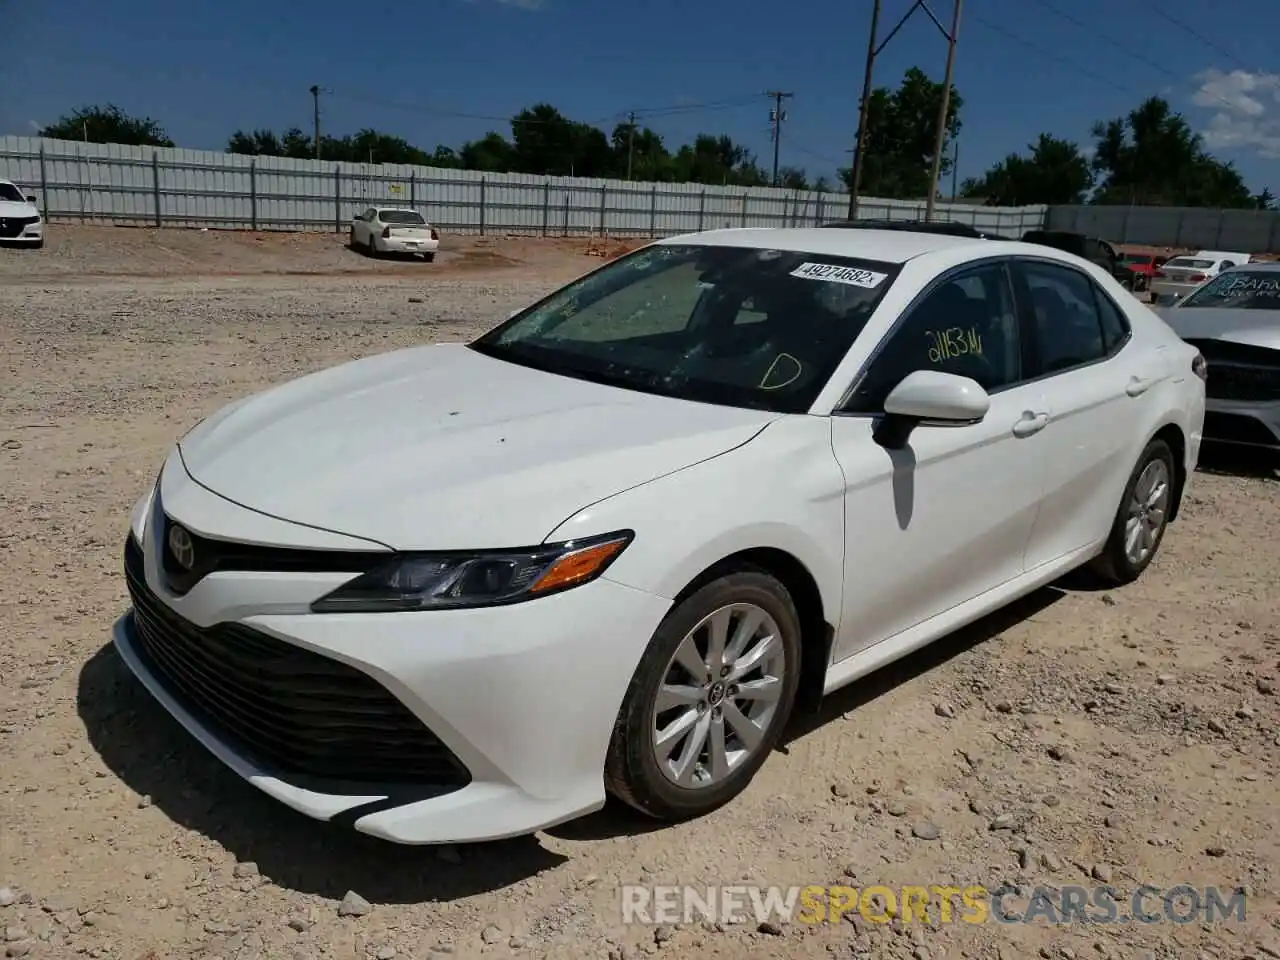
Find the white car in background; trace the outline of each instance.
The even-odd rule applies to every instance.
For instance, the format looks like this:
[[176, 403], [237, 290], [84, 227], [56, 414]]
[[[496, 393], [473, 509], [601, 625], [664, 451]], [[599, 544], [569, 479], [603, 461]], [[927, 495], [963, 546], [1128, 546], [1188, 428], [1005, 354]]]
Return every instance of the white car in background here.
[[349, 245], [353, 248], [363, 248], [369, 255], [388, 254], [420, 254], [428, 262], [432, 262], [439, 247], [439, 234], [419, 212], [410, 208], [370, 207], [353, 217], [349, 235]]
[[25, 195], [17, 185], [7, 180], [0, 180], [0, 242], [25, 245], [40, 248], [44, 245], [44, 222], [36, 203], [36, 196]]
[[183, 435], [133, 512], [123, 558], [133, 609], [115, 624], [116, 649], [144, 685], [201, 743], [252, 784], [303, 813], [403, 844], [475, 841], [532, 833], [601, 808], [609, 792], [649, 815], [671, 821], [705, 813], [736, 797], [766, 761], [794, 711], [1087, 563], [1113, 585], [1136, 580], [1153, 560], [1196, 466], [1205, 407], [1203, 358], [1097, 265], [1045, 246], [895, 230], [733, 229], [669, 238], [602, 266], [518, 313], [474, 341], [409, 348], [321, 371], [229, 405]]
[[1170, 306], [1225, 270], [1251, 261], [1250, 254], [1203, 250], [1196, 253], [1172, 258], [1156, 269], [1149, 287], [1154, 305]]

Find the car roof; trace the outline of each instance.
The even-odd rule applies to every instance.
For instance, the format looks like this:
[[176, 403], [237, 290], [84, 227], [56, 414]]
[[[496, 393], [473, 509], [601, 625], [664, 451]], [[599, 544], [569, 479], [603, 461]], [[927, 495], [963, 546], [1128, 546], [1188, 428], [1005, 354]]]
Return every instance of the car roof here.
[[731, 246], [759, 249], [777, 249], [800, 253], [845, 257], [898, 264], [924, 255], [950, 253], [957, 262], [989, 256], [1017, 256], [1058, 260], [1072, 264], [1080, 263], [1079, 258], [1053, 247], [1013, 240], [999, 241], [937, 233], [867, 229], [847, 230], [816, 228], [733, 228], [669, 237], [657, 242], [664, 245], [685, 244]]
[[983, 239], [936, 233], [870, 229], [845, 230], [817, 227], [813, 228], [731, 228], [671, 237], [658, 241], [662, 245], [681, 244], [732, 246], [759, 249], [778, 249], [814, 254], [857, 258], [900, 264], [922, 254], [961, 247], [971, 247], [975, 250], [991, 250], [991, 242]]
[[1224, 273], [1247, 272], [1280, 272], [1280, 262], [1274, 261], [1250, 261], [1250, 262], [1239, 264], [1222, 272]]

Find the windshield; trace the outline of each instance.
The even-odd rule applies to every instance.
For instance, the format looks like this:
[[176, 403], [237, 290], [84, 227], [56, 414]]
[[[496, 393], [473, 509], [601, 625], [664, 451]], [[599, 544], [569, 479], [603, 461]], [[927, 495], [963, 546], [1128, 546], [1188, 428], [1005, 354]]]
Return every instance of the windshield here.
[[491, 356], [565, 375], [616, 386], [691, 400], [793, 413], [807, 411], [897, 276], [898, 264], [755, 248], [664, 244], [642, 249], [573, 282], [475, 341], [471, 347]]
[[1221, 274], [1182, 301], [1181, 308], [1230, 308], [1280, 311], [1280, 271], [1246, 271], [1242, 270]]
[[1168, 261], [1164, 266], [1174, 268], [1207, 269], [1213, 266], [1214, 261], [1210, 260], [1179, 257]]
[[0, 183], [0, 200], [4, 201], [25, 202], [25, 198], [16, 186], [10, 183]]
[[424, 219], [418, 212], [403, 210], [381, 210], [379, 216], [381, 222], [389, 224], [420, 225], [426, 224]]

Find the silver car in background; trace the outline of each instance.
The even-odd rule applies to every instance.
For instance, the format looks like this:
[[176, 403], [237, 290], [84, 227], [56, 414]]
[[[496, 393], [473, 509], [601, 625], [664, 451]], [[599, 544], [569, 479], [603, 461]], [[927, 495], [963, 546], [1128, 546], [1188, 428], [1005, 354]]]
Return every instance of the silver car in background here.
[[1223, 271], [1250, 262], [1250, 254], [1202, 250], [1192, 254], [1177, 256], [1167, 261], [1155, 270], [1149, 286], [1153, 303], [1162, 306], [1171, 306]]
[[1280, 263], [1253, 263], [1223, 271], [1172, 307], [1157, 311], [1182, 339], [1198, 348], [1207, 362], [1207, 408], [1203, 439], [1280, 457]]

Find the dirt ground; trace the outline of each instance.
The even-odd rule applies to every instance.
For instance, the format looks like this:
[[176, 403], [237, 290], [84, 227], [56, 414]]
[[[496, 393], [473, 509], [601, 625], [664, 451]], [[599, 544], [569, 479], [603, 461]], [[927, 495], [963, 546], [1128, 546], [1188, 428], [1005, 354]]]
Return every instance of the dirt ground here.
[[[1135, 586], [1103, 593], [1070, 582], [1043, 591], [829, 700], [818, 717], [800, 717], [744, 796], [703, 820], [659, 830], [617, 807], [526, 840], [442, 849], [396, 847], [293, 814], [223, 768], [150, 701], [110, 649], [110, 624], [128, 608], [120, 558], [131, 503], [147, 488], [171, 443], [194, 422], [233, 398], [327, 364], [402, 346], [471, 335], [559, 282], [599, 264], [582, 243], [468, 239], [432, 264], [373, 262], [344, 249], [340, 238], [57, 227], [44, 252], [0, 251], [0, 610], [7, 625], [0, 648], [0, 923], [7, 957], [120, 960], [445, 960], [449, 958], [852, 958], [1280, 958], [1280, 604], [1280, 483], [1239, 463], [1200, 472], [1156, 563]], [[842, 923], [814, 926], [623, 925], [621, 884], [795, 884], [1062, 887], [1106, 883], [1118, 889], [1122, 909], [1139, 885], [1246, 891], [1246, 921], [1138, 924]], [[348, 917], [338, 907], [351, 892], [368, 902]]]

